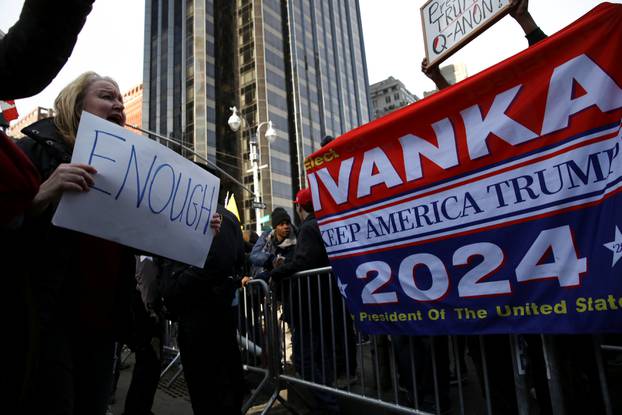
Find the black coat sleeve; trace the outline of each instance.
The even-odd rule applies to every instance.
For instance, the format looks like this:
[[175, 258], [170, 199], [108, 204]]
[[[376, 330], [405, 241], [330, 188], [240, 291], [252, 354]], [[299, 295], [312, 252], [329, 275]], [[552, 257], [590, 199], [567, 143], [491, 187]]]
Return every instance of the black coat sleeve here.
[[546, 39], [547, 35], [538, 27], [531, 32], [525, 36], [528, 41], [529, 46], [532, 46], [542, 40]]
[[309, 269], [317, 268], [329, 265], [328, 259], [320, 231], [315, 220], [304, 222], [298, 234], [296, 247], [292, 261], [284, 264], [271, 272], [270, 277], [276, 281], [298, 272]]
[[26, 0], [18, 21], [0, 42], [0, 99], [17, 99], [34, 95], [42, 90], [53, 80], [70, 56], [78, 36], [92, 7], [94, 0]]
[[246, 257], [244, 246], [244, 241], [241, 229], [241, 225], [237, 219], [232, 213], [225, 210], [219, 210], [220, 213], [227, 216], [229, 220], [233, 223], [233, 234], [232, 247], [231, 245], [234, 260], [233, 265], [234, 270], [232, 275], [236, 288], [241, 287], [241, 281], [245, 273]]
[[190, 306], [210, 302], [230, 306], [235, 289], [239, 286], [239, 276], [242, 275], [244, 263], [244, 248], [242, 235], [239, 222], [232, 214], [219, 207], [217, 211], [223, 215], [223, 220], [220, 233], [214, 237], [205, 265], [201, 268], [165, 259], [159, 260], [161, 275], [160, 287], [166, 307], [174, 313], [179, 313]]

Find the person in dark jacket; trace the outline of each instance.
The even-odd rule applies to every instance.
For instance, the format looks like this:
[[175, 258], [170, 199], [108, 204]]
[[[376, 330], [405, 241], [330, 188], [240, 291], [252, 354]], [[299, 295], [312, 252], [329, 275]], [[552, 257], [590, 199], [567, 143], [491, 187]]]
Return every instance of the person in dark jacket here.
[[[52, 2], [45, 0], [25, 0], [19, 20], [0, 41], [0, 100], [25, 98], [37, 94], [51, 82], [69, 58], [81, 30], [92, 7], [94, 0], [67, 0]], [[39, 178], [35, 168], [4, 133], [0, 131], [0, 195], [3, 202], [0, 208], [0, 226], [5, 225], [18, 218], [29, 206], [38, 190]]]
[[298, 234], [296, 248], [291, 262], [284, 264], [280, 267], [275, 269], [270, 273], [270, 277], [279, 280], [296, 272], [308, 269], [325, 267], [330, 265], [326, 251], [313, 210], [311, 198], [311, 194], [309, 189], [302, 189], [297, 193], [296, 200], [294, 201], [296, 212], [302, 222]]
[[[126, 393], [123, 415], [150, 415], [160, 378], [162, 359], [162, 344], [165, 328], [165, 320], [162, 312], [161, 297], [159, 289], [159, 269], [151, 256], [136, 256], [136, 289], [133, 293], [132, 300], [132, 311], [133, 317], [131, 349], [134, 353], [135, 359], [131, 380]], [[117, 366], [115, 371], [116, 381], [121, 368], [121, 359], [117, 359]]]
[[296, 236], [292, 225], [290, 216], [285, 209], [281, 207], [276, 207], [271, 214], [271, 218], [272, 230], [263, 232], [253, 247], [250, 256], [250, 261], [252, 265], [252, 277], [265, 279], [268, 275], [269, 271], [288, 262], [292, 259], [296, 242]]
[[[36, 333], [36, 322], [34, 315], [30, 282], [24, 274], [22, 264], [29, 259], [20, 236], [17, 231], [22, 222], [24, 213], [29, 207], [39, 188], [40, 178], [36, 169], [32, 163], [4, 132], [0, 131], [0, 216], [0, 237], [4, 258], [10, 259], [3, 264], [3, 274], [9, 276], [9, 285], [5, 287], [7, 292], [18, 299], [15, 311], [16, 318], [11, 319], [15, 327], [10, 328], [16, 352], [5, 373], [14, 388], [7, 394], [16, 403], [6, 402], [7, 407], [23, 407], [31, 381]], [[26, 0], [18, 21], [0, 41], [0, 100], [26, 98], [42, 91], [59, 72], [69, 57], [81, 30], [92, 7], [93, 0], [67, 0], [52, 2], [45, 0]]]
[[[338, 295], [338, 288], [332, 275], [297, 277], [284, 286], [284, 302], [291, 302], [291, 309], [284, 309], [285, 319], [289, 322], [292, 335], [292, 354], [294, 366], [299, 374], [305, 379], [313, 382], [331, 385], [334, 380], [331, 345], [333, 329], [332, 324], [341, 318], [335, 315], [339, 307], [331, 308], [331, 305], [341, 304]], [[296, 247], [292, 260], [270, 271], [270, 278], [277, 283], [282, 283], [297, 272], [306, 270], [326, 267], [330, 265], [324, 243], [315, 217], [309, 189], [302, 189], [296, 194], [295, 206], [296, 212], [302, 222], [298, 234]], [[328, 393], [315, 391], [312, 392], [317, 404], [313, 413], [330, 414], [340, 413], [335, 396]]]
[[25, 98], [37, 94], [49, 84], [68, 60], [81, 30], [95, 0], [61, 0], [57, 1], [41, 0], [25, 0], [18, 22], [10, 28], [0, 43], [0, 100]]
[[244, 244], [239, 221], [233, 214], [219, 205], [216, 211], [223, 216], [220, 232], [213, 240], [204, 267], [200, 268], [168, 260], [161, 260], [161, 289], [166, 308], [177, 316], [179, 326], [177, 338], [186, 381], [193, 409], [195, 415], [214, 414], [240, 414], [244, 390], [243, 376], [240, 352], [237, 342], [233, 314], [232, 303], [235, 291], [239, 286], [239, 277], [242, 273], [244, 262]]
[[[285, 209], [277, 206], [271, 213], [272, 230], [264, 231], [254, 245], [250, 254], [251, 272], [251, 277], [243, 282], [247, 283], [250, 279], [258, 278], [268, 282], [270, 271], [290, 261], [293, 257], [296, 244], [296, 232], [291, 222], [291, 218]], [[241, 335], [248, 335], [253, 342], [261, 342], [263, 330], [260, 320], [262, 315], [261, 310], [261, 301], [252, 301], [245, 307], [253, 307], [252, 311], [245, 316], [253, 320], [249, 328], [251, 333], [247, 333], [246, 323], [240, 327]], [[276, 287], [274, 299], [283, 306], [287, 312], [289, 304], [285, 302], [278, 287]]]

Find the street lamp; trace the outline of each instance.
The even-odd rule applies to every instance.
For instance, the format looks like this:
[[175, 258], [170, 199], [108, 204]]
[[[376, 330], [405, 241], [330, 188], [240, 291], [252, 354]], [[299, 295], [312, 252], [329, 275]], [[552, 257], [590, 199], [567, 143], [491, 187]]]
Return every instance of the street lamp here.
[[249, 156], [251, 163], [251, 170], [253, 175], [254, 199], [252, 205], [255, 211], [256, 223], [256, 232], [261, 235], [260, 209], [265, 209], [265, 205], [261, 199], [261, 187], [259, 181], [259, 169], [267, 166], [259, 166], [259, 148], [260, 128], [267, 124], [267, 128], [264, 134], [269, 143], [273, 143], [277, 136], [276, 130], [272, 127], [272, 123], [270, 120], [259, 123], [256, 129], [255, 135], [252, 134], [249, 123], [238, 112], [237, 107], [230, 107], [232, 114], [227, 121], [232, 131], [237, 132], [243, 123], [249, 128]]

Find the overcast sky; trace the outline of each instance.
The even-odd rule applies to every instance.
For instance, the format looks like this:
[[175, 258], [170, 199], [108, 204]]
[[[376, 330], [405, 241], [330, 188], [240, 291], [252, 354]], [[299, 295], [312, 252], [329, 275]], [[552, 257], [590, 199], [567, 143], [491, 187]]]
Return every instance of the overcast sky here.
[[[61, 88], [84, 71], [93, 70], [116, 79], [124, 91], [142, 82], [144, 0], [97, 0], [77, 43], [71, 58], [53, 82], [41, 93], [33, 97], [17, 101], [18, 111], [23, 115], [38, 106], [50, 106]], [[434, 85], [419, 70], [424, 53], [419, 9], [425, 0], [360, 0], [370, 84], [392, 76], [401, 80], [410, 91], [421, 97], [423, 91], [433, 89]], [[444, 63], [466, 63], [469, 76], [474, 74], [526, 48], [527, 42], [518, 24], [511, 17], [507, 16]], [[551, 34], [566, 26], [600, 3], [596, 0], [530, 0], [530, 12], [546, 34]], [[6, 32], [18, 19], [23, 0], [0, 0], [0, 29]]]

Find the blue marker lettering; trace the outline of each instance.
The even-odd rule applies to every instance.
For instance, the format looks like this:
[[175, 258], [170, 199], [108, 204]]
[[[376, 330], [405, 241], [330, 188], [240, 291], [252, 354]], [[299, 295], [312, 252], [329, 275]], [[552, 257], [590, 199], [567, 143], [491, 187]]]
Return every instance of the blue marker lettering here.
[[[105, 134], [121, 140], [126, 141], [123, 138], [112, 134], [110, 134], [100, 130], [95, 130], [95, 136], [90, 154], [89, 155], [88, 164], [92, 166], [93, 159], [95, 157], [107, 160], [116, 163], [116, 160], [101, 154], [96, 153], [96, 149], [100, 132]], [[92, 189], [99, 191], [106, 194], [110, 195], [112, 194], [108, 191], [95, 186], [91, 186]]]
[[[209, 226], [210, 226], [211, 220], [211, 210], [212, 202], [214, 197], [215, 191], [215, 187], [212, 187], [212, 190], [209, 203], [210, 208], [205, 210], [208, 210], [207, 219], [206, 223], [203, 230], [203, 234], [205, 235]], [[202, 209], [204, 209], [203, 206]]]
[[149, 179], [153, 168], [157, 158], [157, 155], [154, 155], [152, 162], [147, 175], [144, 181], [142, 189], [141, 190], [140, 176], [138, 166], [138, 162], [134, 144], [133, 146], [132, 144], [130, 156], [124, 178], [120, 188], [115, 197], [115, 200], [117, 200], [123, 190], [127, 180], [132, 162], [134, 160], [135, 171], [136, 175], [137, 195], [137, 200], [136, 207], [139, 208], [142, 202]]
[[190, 192], [190, 188], [192, 181], [191, 177], [188, 177], [188, 181], [186, 193], [182, 207], [179, 209], [179, 213], [174, 217], [174, 210], [176, 198], [178, 192], [181, 179], [181, 173], [179, 173], [177, 184], [174, 191], [173, 197], [173, 201], [171, 204], [170, 217], [171, 221], [179, 220], [181, 223], [181, 217], [186, 206]]
[[212, 191], [209, 202], [209, 208], [205, 208], [205, 198], [207, 190], [208, 190], [207, 185], [205, 185], [203, 197], [200, 211], [199, 212], [199, 219], [195, 227], [195, 231], [197, 229], [201, 219], [203, 212], [204, 211], [208, 211], [208, 217], [205, 225], [203, 230], [203, 234], [205, 234], [209, 225], [211, 218], [211, 204], [214, 194], [214, 190], [212, 187]]
[[[150, 184], [149, 191], [148, 201], [149, 207], [152, 213], [158, 214], [165, 210], [168, 205], [172, 199], [173, 195], [173, 192], [175, 188], [175, 172], [170, 164], [166, 163], [159, 166], [155, 172], [152, 179]], [[168, 198], [166, 202], [160, 210], [154, 209], [151, 196], [153, 195], [152, 189], [159, 172], [165, 167], [169, 168], [172, 175], [172, 180], [170, 193]]]
[[[190, 195], [190, 201], [193, 203], [189, 203], [188, 206], [186, 213], [186, 225], [190, 227], [194, 225], [195, 222], [194, 222], [198, 215], [197, 207], [197, 203], [196, 202], [192, 202], [195, 192], [198, 188], [203, 189], [203, 186], [199, 184], [200, 185], [195, 185]], [[193, 204], [194, 208], [194, 214], [193, 219], [191, 223], [187, 220], [190, 218], [189, 212], [190, 208]]]

